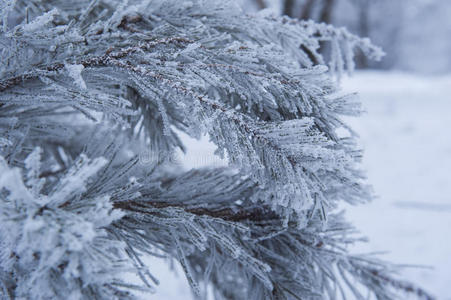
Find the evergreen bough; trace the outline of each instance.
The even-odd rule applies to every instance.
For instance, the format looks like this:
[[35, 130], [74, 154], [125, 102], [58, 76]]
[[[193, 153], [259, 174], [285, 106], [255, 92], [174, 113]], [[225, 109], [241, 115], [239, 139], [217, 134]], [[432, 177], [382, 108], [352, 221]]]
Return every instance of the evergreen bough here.
[[[372, 258], [348, 254], [345, 246], [360, 239], [336, 208], [341, 200], [354, 204], [367, 201], [371, 196], [359, 166], [360, 152], [354, 144], [355, 134], [341, 121], [340, 116], [360, 114], [360, 106], [353, 96], [340, 93], [336, 81], [342, 73], [353, 69], [353, 51], [358, 47], [371, 58], [378, 59], [382, 54], [380, 49], [340, 28], [261, 13], [257, 15], [244, 15], [233, 2], [210, 0], [179, 1], [173, 0], [77, 0], [4, 0], [0, 5], [1, 26], [0, 101], [0, 298], [8, 299], [136, 299], [136, 292], [153, 292], [158, 284], [158, 276], [145, 263], [145, 255], [178, 259], [196, 298], [204, 298], [209, 285], [218, 299], [333, 299], [352, 294], [359, 299], [368, 293], [379, 299], [394, 299], [408, 292], [418, 296], [430, 297], [421, 289], [392, 277], [394, 267]], [[227, 155], [231, 168], [209, 168], [180, 171], [169, 159], [177, 148], [185, 149], [176, 132], [183, 132], [195, 138], [207, 133], [222, 155]], [[155, 159], [144, 161], [141, 153], [150, 150]], [[325, 59], [319, 50], [326, 43], [330, 54]], [[126, 273], [136, 274], [140, 280], [130, 280]]]

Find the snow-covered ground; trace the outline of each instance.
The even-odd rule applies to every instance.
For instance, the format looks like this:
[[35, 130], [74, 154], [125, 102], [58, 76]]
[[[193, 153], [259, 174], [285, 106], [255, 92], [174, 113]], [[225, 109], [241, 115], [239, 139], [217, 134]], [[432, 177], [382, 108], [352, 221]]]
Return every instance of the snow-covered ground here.
[[[449, 127], [451, 122], [451, 76], [428, 77], [397, 73], [371, 72], [359, 72], [351, 78], [344, 79], [344, 91], [358, 91], [367, 113], [360, 118], [351, 118], [346, 121], [361, 135], [361, 143], [365, 151], [363, 163], [368, 172], [369, 181], [373, 184], [375, 193], [378, 197], [372, 203], [356, 207], [347, 207], [348, 218], [370, 239], [369, 243], [357, 245], [352, 251], [362, 253], [385, 251], [389, 252], [380, 257], [400, 264], [423, 265], [419, 267], [405, 269], [402, 274], [405, 278], [419, 284], [440, 299], [451, 299], [451, 250], [451, 135]], [[161, 280], [161, 284], [153, 299], [189, 299], [190, 291], [182, 272], [175, 278], [161, 261], [155, 259], [150, 267]], [[196, 167], [211, 163], [222, 164], [222, 162], [211, 158], [215, 147], [204, 140], [200, 142], [189, 141], [189, 151], [183, 162], [190, 167]]]
[[408, 279], [421, 285], [439, 299], [451, 299], [451, 196], [451, 134], [449, 125], [451, 121], [451, 76], [416, 76], [399, 73], [364, 72], [344, 81], [343, 85], [346, 91], [358, 91], [367, 113], [358, 119], [351, 119], [347, 121], [359, 133], [365, 153], [363, 163], [371, 183], [378, 198], [368, 205], [348, 208], [348, 217], [370, 240], [369, 244], [357, 246], [360, 251], [389, 251], [383, 258], [397, 263], [423, 265], [425, 268], [411, 268], [404, 270], [402, 274]]

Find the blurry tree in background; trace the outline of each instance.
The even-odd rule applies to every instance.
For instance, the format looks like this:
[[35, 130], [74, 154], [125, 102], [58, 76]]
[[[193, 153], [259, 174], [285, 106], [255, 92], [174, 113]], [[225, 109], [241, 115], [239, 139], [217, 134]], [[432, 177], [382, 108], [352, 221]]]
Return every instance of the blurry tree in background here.
[[246, 5], [246, 9], [261, 9], [269, 7], [280, 13], [291, 17], [328, 23], [338, 26], [344, 26], [352, 32], [364, 37], [368, 37], [376, 44], [382, 47], [388, 55], [380, 62], [374, 62], [368, 61], [363, 54], [357, 54], [356, 63], [358, 68], [397, 69], [419, 72], [432, 73], [443, 73], [451, 70], [451, 39], [451, 0], [403, 0], [399, 1], [381, 0], [246, 0], [250, 5]]
[[415, 0], [405, 8], [405, 22], [400, 39], [399, 57], [403, 57], [398, 64], [399, 67], [409, 71], [418, 71], [440, 73], [451, 71], [451, 1], [447, 0]]

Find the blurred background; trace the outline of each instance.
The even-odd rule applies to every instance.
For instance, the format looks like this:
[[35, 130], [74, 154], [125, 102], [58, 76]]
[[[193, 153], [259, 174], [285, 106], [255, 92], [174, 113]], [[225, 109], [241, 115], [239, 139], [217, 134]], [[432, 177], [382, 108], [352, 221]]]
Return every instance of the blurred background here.
[[[288, 15], [295, 18], [308, 19], [346, 27], [349, 31], [363, 37], [368, 37], [387, 53], [381, 62], [369, 61], [359, 53], [356, 58], [358, 68], [352, 76], [344, 78], [341, 83], [344, 91], [359, 93], [366, 113], [358, 118], [347, 118], [346, 122], [352, 126], [360, 136], [361, 147], [365, 150], [363, 163], [377, 198], [369, 204], [355, 207], [344, 207], [348, 218], [370, 242], [351, 246], [353, 253], [382, 253], [379, 258], [406, 266], [401, 271], [401, 276], [420, 285], [439, 299], [451, 300], [451, 189], [451, 134], [449, 128], [451, 120], [451, 0], [240, 0], [244, 11], [254, 13], [265, 8], [277, 15]], [[221, 164], [225, 162], [214, 158], [215, 147], [205, 138], [200, 141], [192, 140], [184, 136], [188, 151], [181, 161], [187, 169], [212, 164]], [[179, 280], [175, 282], [172, 274], [158, 273], [163, 279], [154, 299], [189, 299], [190, 291], [183, 274], [179, 269]], [[155, 260], [153, 264], [157, 268], [166, 269], [162, 262]], [[199, 163], [199, 156], [211, 158]]]
[[312, 19], [316, 21], [345, 27], [351, 32], [363, 37], [368, 37], [377, 45], [381, 46], [388, 55], [380, 62], [367, 61], [362, 55], [357, 58], [358, 67], [363, 69], [398, 70], [431, 74], [445, 73], [451, 70], [451, 0], [445, 0], [240, 0], [245, 11], [250, 12], [255, 12], [261, 9], [268, 9], [279, 15], [284, 15], [305, 20]]

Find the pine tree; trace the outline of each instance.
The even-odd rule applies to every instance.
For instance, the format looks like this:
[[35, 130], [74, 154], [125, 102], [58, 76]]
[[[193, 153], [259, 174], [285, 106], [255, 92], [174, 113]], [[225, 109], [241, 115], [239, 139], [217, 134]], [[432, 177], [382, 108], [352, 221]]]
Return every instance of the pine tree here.
[[[340, 28], [265, 14], [243, 15], [233, 1], [205, 0], [184, 1], [168, 0], [3, 0], [1, 6], [0, 121], [0, 296], [4, 299], [137, 299], [137, 292], [151, 293], [158, 285], [158, 276], [142, 260], [146, 255], [173, 258], [180, 262], [196, 298], [204, 298], [207, 286], [212, 286], [217, 299], [336, 299], [351, 293], [359, 299], [368, 293], [380, 299], [393, 299], [408, 293], [429, 298], [423, 290], [393, 277], [396, 267], [373, 258], [349, 254], [345, 246], [361, 239], [336, 209], [342, 200], [353, 204], [366, 202], [372, 196], [359, 165], [361, 154], [355, 143], [355, 134], [339, 118], [345, 115], [359, 115], [360, 107], [354, 96], [341, 94], [337, 80], [344, 71], [353, 71], [353, 51], [358, 48], [375, 60], [382, 56], [380, 49]], [[177, 133], [182, 131], [195, 139], [206, 133], [218, 148], [218, 155], [227, 155], [231, 167], [180, 171], [170, 158], [176, 149], [185, 149]], [[323, 43], [329, 43], [331, 56], [324, 58], [318, 50]], [[153, 158], [145, 161], [140, 153], [151, 150]], [[139, 276], [139, 281], [129, 281], [129, 273]]]

